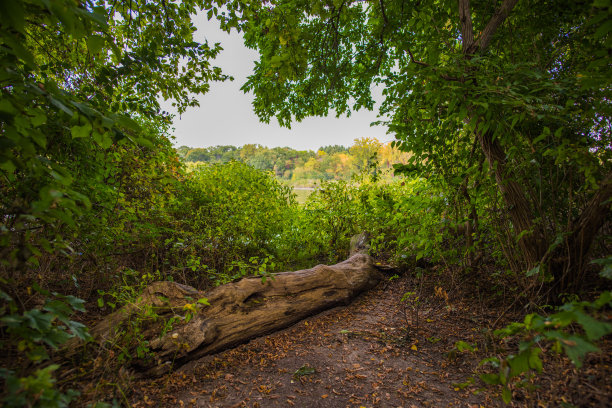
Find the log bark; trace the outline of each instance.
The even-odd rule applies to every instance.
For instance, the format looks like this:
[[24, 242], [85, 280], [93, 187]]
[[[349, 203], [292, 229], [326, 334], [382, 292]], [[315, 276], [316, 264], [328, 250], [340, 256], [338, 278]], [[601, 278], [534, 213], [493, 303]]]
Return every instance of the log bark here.
[[[146, 288], [138, 302], [127, 306], [108, 316], [90, 331], [99, 343], [112, 342], [128, 321], [135, 319], [146, 310], [153, 310], [158, 317], [156, 323], [144, 328], [142, 332], [149, 345], [152, 354], [149, 358], [132, 360], [134, 367], [149, 375], [160, 375], [185, 362], [235, 346], [254, 338], [286, 327], [304, 318], [329, 308], [350, 302], [358, 294], [375, 286], [383, 276], [368, 255], [357, 254], [345, 261], [332, 266], [320, 265], [310, 269], [275, 274], [265, 280], [259, 277], [251, 277], [223, 285], [206, 292], [172, 282], [157, 282]], [[182, 322], [174, 324], [170, 330], [162, 331], [163, 322], [168, 322], [171, 317], [181, 317]], [[184, 318], [185, 310], [196, 309], [188, 321]], [[210, 305], [203, 305], [196, 301], [205, 297]]]

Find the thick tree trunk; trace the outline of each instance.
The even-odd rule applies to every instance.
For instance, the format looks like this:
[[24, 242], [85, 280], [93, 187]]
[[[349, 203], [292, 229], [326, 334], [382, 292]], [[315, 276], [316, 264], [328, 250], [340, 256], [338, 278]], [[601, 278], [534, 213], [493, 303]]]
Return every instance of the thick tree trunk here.
[[[265, 280], [257, 277], [247, 278], [220, 286], [208, 292], [201, 292], [191, 287], [170, 282], [158, 282], [148, 286], [137, 303], [127, 306], [105, 318], [102, 322], [91, 330], [98, 343], [111, 342], [123, 328], [126, 321], [136, 319], [146, 310], [153, 310], [159, 316], [154, 323], [142, 331], [144, 337], [149, 343], [153, 358], [134, 360], [135, 367], [151, 375], [159, 375], [169, 370], [174, 366], [245, 342], [252, 338], [284, 328], [308, 316], [340, 304], [345, 304], [362, 292], [375, 286], [382, 276], [368, 255], [358, 254], [345, 261], [332, 266], [319, 265], [311, 269], [275, 274]], [[161, 327], [173, 317], [184, 318], [185, 310], [195, 310], [188, 321], [177, 321], [170, 329], [163, 331]], [[197, 301], [205, 297], [211, 305], [207, 306]]]
[[490, 167], [494, 172], [497, 184], [503, 196], [512, 224], [516, 230], [516, 234], [520, 234], [524, 231], [529, 231], [523, 234], [518, 242], [528, 267], [533, 267], [540, 261], [545, 252], [546, 248], [544, 240], [544, 234], [540, 226], [534, 225], [533, 220], [533, 212], [530, 207], [529, 203], [521, 186], [506, 173], [506, 156], [499, 142], [492, 137], [489, 133], [482, 133], [478, 135], [481, 146]]
[[521, 186], [507, 175], [505, 156], [502, 148], [497, 141], [487, 134], [480, 134], [479, 138], [482, 149], [495, 175], [496, 181], [505, 201], [511, 221], [518, 233], [525, 231], [530, 231], [519, 239], [519, 245], [528, 267], [532, 267], [540, 263], [543, 269], [549, 270], [554, 278], [554, 286], [553, 297], [558, 294], [577, 289], [577, 285], [581, 282], [588, 252], [597, 233], [610, 212], [612, 193], [612, 176], [608, 175], [602, 182], [599, 188], [580, 215], [573, 223], [565, 241], [551, 252], [548, 252], [542, 229], [533, 223], [533, 213]]
[[576, 289], [576, 285], [582, 282], [584, 267], [591, 245], [599, 230], [610, 213], [612, 194], [612, 175], [608, 175], [603, 181], [598, 189], [578, 218], [573, 224], [573, 228], [564, 244], [557, 247], [550, 256], [549, 266], [556, 283], [556, 294], [565, 292], [569, 290]]
[[[530, 207], [529, 202], [520, 184], [513, 180], [507, 172], [506, 157], [502, 147], [490, 132], [481, 132], [477, 132], [477, 136], [483, 152], [491, 168], [494, 172], [497, 184], [501, 192], [513, 226], [521, 237], [518, 243], [528, 268], [539, 264], [549, 268], [555, 280], [555, 292], [561, 293], [576, 286], [581, 280], [587, 255], [595, 236], [610, 212], [610, 200], [612, 196], [612, 176], [608, 175], [602, 182], [599, 189], [573, 224], [563, 245], [557, 247], [551, 252], [547, 249], [548, 245], [544, 231], [541, 225], [534, 224], [534, 213]], [[469, 60], [477, 53], [486, 51], [495, 33], [504, 22], [517, 4], [519, 0], [504, 0], [476, 39], [474, 38], [470, 7], [470, 0], [458, 0], [460, 24], [464, 57]], [[473, 116], [470, 120], [478, 120]]]

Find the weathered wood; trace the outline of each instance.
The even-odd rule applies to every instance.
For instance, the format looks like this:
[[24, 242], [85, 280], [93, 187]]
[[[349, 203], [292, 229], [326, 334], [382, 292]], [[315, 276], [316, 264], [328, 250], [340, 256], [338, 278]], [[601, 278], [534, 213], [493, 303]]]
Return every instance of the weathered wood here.
[[[155, 358], [135, 361], [136, 367], [152, 375], [162, 374], [174, 366], [243, 343], [251, 339], [286, 327], [308, 316], [340, 304], [345, 304], [362, 292], [375, 286], [382, 276], [368, 255], [357, 254], [345, 261], [332, 266], [320, 265], [310, 269], [275, 274], [264, 281], [258, 277], [246, 278], [220, 286], [208, 292], [199, 291], [191, 287], [170, 282], [158, 282], [148, 286], [137, 303], [127, 306], [112, 314], [92, 329], [92, 333], [99, 342], [111, 341], [126, 321], [135, 318], [139, 312], [151, 307], [160, 318], [156, 320], [167, 322], [171, 317], [185, 315], [185, 310], [196, 309], [190, 320], [175, 323], [171, 329], [163, 333], [159, 322], [145, 329], [143, 333]], [[208, 298], [209, 306], [196, 303], [199, 298]]]

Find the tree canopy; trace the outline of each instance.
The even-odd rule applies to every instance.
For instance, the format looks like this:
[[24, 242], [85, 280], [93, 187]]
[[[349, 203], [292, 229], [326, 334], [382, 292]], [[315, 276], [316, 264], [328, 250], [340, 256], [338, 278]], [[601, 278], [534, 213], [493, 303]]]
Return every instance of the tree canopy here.
[[[101, 204], [99, 182], [114, 174], [109, 168], [109, 151], [143, 149], [169, 144], [164, 134], [170, 123], [170, 116], [160, 111], [159, 98], [173, 99], [179, 112], [198, 104], [195, 95], [208, 91], [209, 81], [227, 79], [219, 70], [208, 62], [221, 48], [193, 41], [192, 17], [201, 1], [171, 2], [158, 7], [157, 3], [125, 1], [116, 2], [59, 0], [55, 1], [30, 0], [5, 2], [0, 5], [0, 33], [2, 40], [0, 51], [0, 78], [1, 84], [0, 115], [2, 122], [0, 137], [0, 168], [2, 172], [2, 250], [10, 250], [10, 244], [21, 234], [29, 235], [32, 230], [31, 224], [40, 222], [49, 226], [48, 233], [64, 224], [73, 225], [80, 208]], [[38, 250], [25, 239], [22, 249], [2, 259], [12, 263], [15, 256], [27, 259]], [[58, 236], [47, 242], [61, 243]]]
[[[72, 385], [84, 392], [82, 405], [109, 406], [145, 395], [139, 392], [129, 396], [132, 368], [171, 363], [154, 357], [155, 345], [162, 336], [182, 350], [185, 325], [209, 304], [206, 298], [181, 297], [186, 303], [174, 304], [155, 291], [155, 307], [144, 306], [139, 298], [148, 284], [162, 280], [208, 288], [250, 275], [265, 281], [272, 273], [346, 259], [352, 235], [377, 259], [376, 269], [397, 271], [380, 290], [395, 284], [394, 302], [404, 305], [405, 329], [387, 319], [374, 340], [385, 348], [402, 347], [411, 354], [439, 341], [433, 336], [417, 344], [422, 286], [428, 280], [430, 300], [445, 318], [456, 316], [448, 293], [471, 293], [481, 307], [504, 305], [495, 321], [484, 316], [478, 335], [469, 321], [469, 340], [487, 351], [493, 335], [509, 340], [505, 355], [486, 356], [477, 369], [482, 374], [454, 387], [478, 389], [483, 383], [497, 385], [505, 401], [532, 388], [532, 373], [543, 370], [542, 354], [563, 350], [577, 368], [597, 347], [595, 343], [612, 332], [608, 316], [612, 301], [608, 279], [612, 278], [609, 229], [612, 192], [612, 136], [610, 96], [611, 1], [461, 0], [183, 0], [0, 0], [0, 351], [0, 403], [10, 407], [68, 406], [76, 395]], [[264, 122], [275, 118], [285, 127], [310, 115], [346, 114], [375, 107], [372, 87], [383, 87], [380, 123], [397, 137], [392, 145], [361, 138], [350, 148], [330, 144], [313, 153], [260, 145], [172, 148], [171, 116], [160, 108], [160, 99], [171, 99], [179, 112], [197, 105], [197, 96], [206, 92], [210, 82], [230, 79], [210, 63], [222, 46], [195, 41], [193, 20], [199, 11], [219, 20], [223, 29], [242, 31], [246, 44], [261, 55], [243, 90], [255, 93], [253, 108]], [[135, 312], [115, 327], [116, 336], [91, 345], [86, 325], [124, 306]], [[280, 178], [319, 179], [317, 189], [301, 203]], [[441, 361], [465, 350], [475, 357], [476, 347], [461, 340], [437, 355]], [[523, 314], [525, 306], [536, 312], [496, 332], [513, 306]], [[268, 299], [255, 292], [234, 306], [256, 308]], [[379, 165], [410, 176], [380, 181]], [[333, 337], [341, 344], [353, 337], [344, 328]], [[605, 359], [595, 363], [605, 384]], [[261, 395], [270, 392], [258, 380], [252, 383]], [[541, 305], [565, 303], [550, 314]], [[574, 371], [555, 359], [562, 375]], [[420, 288], [400, 295], [418, 280]], [[206, 163], [185, 165], [180, 159]], [[408, 323], [407, 310], [417, 317]]]
[[261, 56], [243, 89], [255, 93], [254, 110], [264, 122], [275, 116], [283, 126], [312, 115], [347, 114], [356, 109], [373, 109], [372, 86], [382, 85], [384, 98], [380, 111], [391, 119], [382, 123], [394, 134], [401, 149], [413, 153], [412, 166], [400, 168], [407, 171], [415, 169], [444, 181], [472, 206], [486, 183], [496, 183], [520, 248], [522, 268], [547, 267], [563, 288], [579, 280], [586, 252], [610, 208], [603, 204], [612, 196], [609, 51], [612, 44], [609, 0], [584, 1], [406, 1], [322, 1], [280, 0], [267, 3], [235, 1], [223, 2], [224, 10], [211, 9], [226, 29], [236, 28], [244, 32], [245, 44], [258, 50]]
[[310, 151], [300, 151], [286, 147], [267, 148], [260, 145], [249, 144], [239, 147], [222, 145], [205, 148], [192, 148], [185, 146], [180, 146], [177, 150], [182, 159], [187, 163], [225, 163], [232, 160], [241, 161], [261, 170], [272, 171], [276, 177], [289, 181], [296, 185], [302, 186], [313, 185], [320, 180], [348, 180], [360, 174], [380, 170], [384, 171], [387, 179], [393, 176], [393, 165], [408, 163], [409, 154], [392, 147], [390, 143], [382, 143], [375, 139], [369, 138], [357, 138], [350, 148], [338, 145], [332, 145], [319, 148], [316, 152]]

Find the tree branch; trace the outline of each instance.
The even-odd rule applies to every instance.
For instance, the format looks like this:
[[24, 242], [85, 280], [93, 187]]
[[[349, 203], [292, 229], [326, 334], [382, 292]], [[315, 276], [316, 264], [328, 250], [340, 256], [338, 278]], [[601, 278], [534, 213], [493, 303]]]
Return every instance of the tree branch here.
[[384, 21], [385, 23], [385, 27], [388, 23], [388, 19], [386, 15], [385, 6], [384, 8], [383, 0], [379, 0], [380, 7], [381, 9], [381, 13]]
[[429, 67], [441, 78], [450, 81], [463, 82], [463, 78], [454, 77], [446, 74], [440, 73], [438, 72], [436, 68], [425, 62], [418, 60], [416, 60], [412, 52], [409, 48], [405, 48], [409, 56], [412, 63], [425, 67]]
[[493, 36], [501, 24], [503, 23], [519, 0], [504, 0], [500, 7], [491, 18], [475, 43], [473, 43], [466, 53], [468, 54], [472, 54], [476, 52], [485, 50], [489, 45]]
[[473, 27], [471, 17], [470, 4], [469, 0], [458, 0], [459, 9], [459, 13], [462, 39], [463, 51], [465, 55], [468, 51], [472, 48], [474, 41], [473, 31]]
[[409, 48], [406, 49], [410, 57], [411, 61], [412, 62], [418, 65], [424, 66], [426, 67], [430, 67], [430, 64], [426, 63], [422, 61], [416, 60], [413, 54]]

